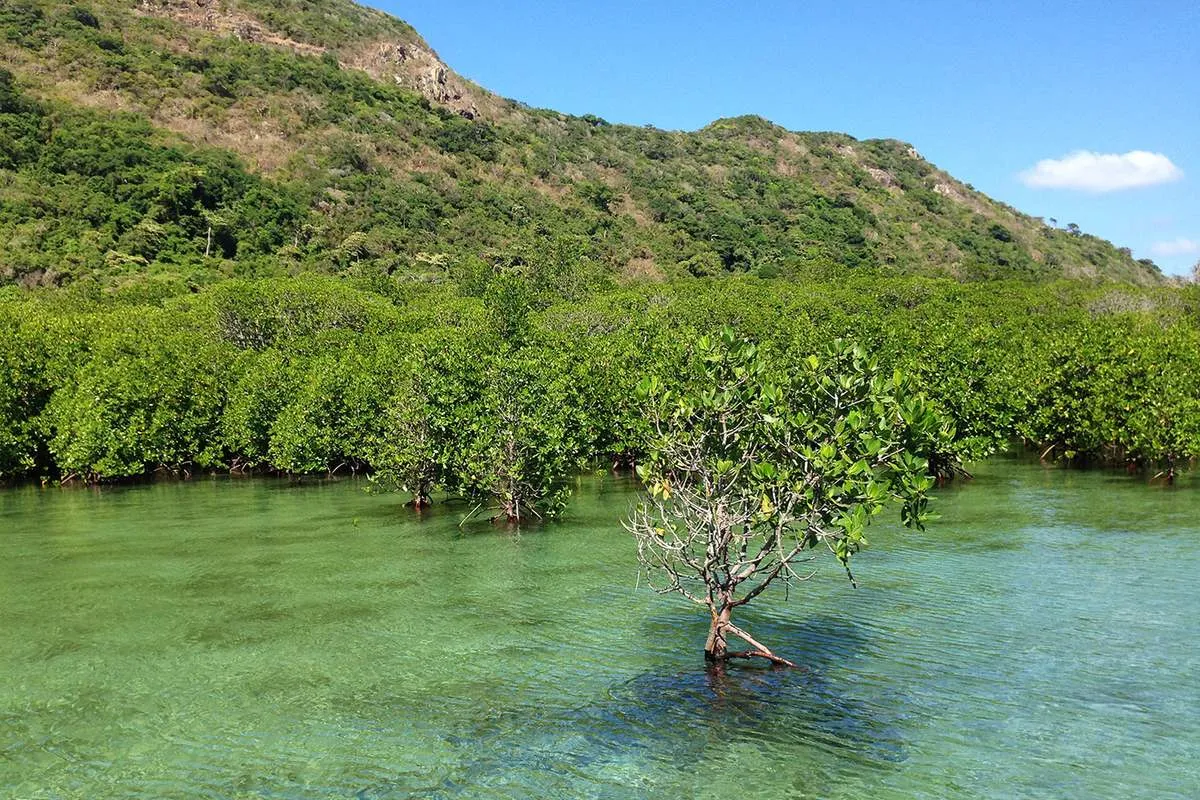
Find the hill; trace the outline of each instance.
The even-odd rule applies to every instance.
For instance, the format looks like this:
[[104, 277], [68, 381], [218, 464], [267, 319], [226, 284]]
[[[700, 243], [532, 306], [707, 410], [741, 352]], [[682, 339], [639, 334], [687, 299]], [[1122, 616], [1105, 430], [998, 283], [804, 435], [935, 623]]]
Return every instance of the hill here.
[[98, 280], [104, 286], [157, 281], [171, 287], [210, 283], [223, 277], [328, 272], [379, 280], [464, 281], [499, 265], [538, 269], [567, 285], [736, 273], [796, 278], [837, 275], [846, 270], [988, 279], [1123, 281], [1150, 285], [1164, 280], [1154, 264], [1081, 231], [1058, 229], [989, 198], [925, 161], [910, 144], [892, 140], [859, 141], [840, 133], [793, 133], [754, 116], [718, 120], [696, 132], [680, 132], [613, 124], [593, 116], [573, 117], [500, 98], [454, 73], [409, 25], [345, 0], [91, 0], [16, 0], [0, 6], [0, 279], [31, 285]]

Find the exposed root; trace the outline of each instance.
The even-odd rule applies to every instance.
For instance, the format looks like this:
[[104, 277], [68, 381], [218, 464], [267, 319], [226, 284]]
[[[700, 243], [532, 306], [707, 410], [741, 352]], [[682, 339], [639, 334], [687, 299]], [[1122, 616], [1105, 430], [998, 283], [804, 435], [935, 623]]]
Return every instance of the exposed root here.
[[[744, 631], [727, 620], [718, 620], [710, 637], [710, 642], [705, 652], [706, 661], [720, 663], [733, 659], [742, 659], [763, 658], [777, 665], [798, 668], [796, 664], [775, 654], [771, 650]], [[750, 647], [744, 650], [734, 651], [725, 649], [724, 642], [726, 634], [731, 634], [745, 641]]]
[[725, 622], [724, 629], [746, 642], [752, 649], [744, 651], [738, 651], [737, 655], [726, 652], [726, 657], [762, 657], [774, 663], [791, 667], [796, 667], [797, 665], [772, 653], [769, 648], [763, 645], [748, 634], [730, 622]]

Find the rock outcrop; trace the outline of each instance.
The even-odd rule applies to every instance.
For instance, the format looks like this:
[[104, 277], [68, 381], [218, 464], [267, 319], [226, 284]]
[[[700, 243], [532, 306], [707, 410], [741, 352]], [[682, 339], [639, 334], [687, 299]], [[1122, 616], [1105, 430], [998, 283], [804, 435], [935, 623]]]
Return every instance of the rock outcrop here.
[[213, 0], [139, 0], [138, 11], [142, 14], [167, 17], [195, 28], [225, 35], [231, 35], [245, 41], [284, 47], [303, 55], [321, 55], [331, 51], [344, 67], [360, 69], [378, 79], [391, 81], [419, 93], [433, 103], [442, 105], [469, 119], [479, 118], [482, 92], [457, 75], [418, 37], [411, 41], [378, 41], [333, 51], [315, 44], [298, 41], [272, 30], [260, 20]]
[[398, 84], [418, 92], [432, 102], [443, 105], [469, 119], [476, 119], [480, 114], [472, 89], [458, 76], [430, 49], [417, 42], [393, 42], [383, 41], [365, 49], [360, 54], [350, 57], [346, 65], [364, 70], [376, 78], [394, 81]]

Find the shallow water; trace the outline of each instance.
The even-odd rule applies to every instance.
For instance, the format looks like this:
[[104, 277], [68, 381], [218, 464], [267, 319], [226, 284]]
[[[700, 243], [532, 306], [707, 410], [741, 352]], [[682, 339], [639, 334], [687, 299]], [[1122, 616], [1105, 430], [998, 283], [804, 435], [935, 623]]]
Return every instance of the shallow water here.
[[566, 522], [513, 534], [485, 523], [457, 524], [465, 509], [438, 507], [418, 519], [394, 496], [367, 495], [356, 481], [290, 486], [286, 482], [209, 480], [96, 491], [17, 489], [0, 492], [0, 796], [20, 798], [559, 798], [564, 797], [1195, 798], [1200, 792], [1200, 487], [1155, 488], [1135, 479], [995, 461], [981, 467], [974, 482], [941, 492], [941, 519], [922, 535], [878, 524], [856, 566], [857, 591], [830, 559], [806, 586], [760, 599], [740, 622], [803, 670], [738, 667], [710, 675], [700, 657], [707, 617], [682, 601], [637, 589], [632, 544], [617, 523], [632, 496], [629, 484], [613, 479], [585, 479]]

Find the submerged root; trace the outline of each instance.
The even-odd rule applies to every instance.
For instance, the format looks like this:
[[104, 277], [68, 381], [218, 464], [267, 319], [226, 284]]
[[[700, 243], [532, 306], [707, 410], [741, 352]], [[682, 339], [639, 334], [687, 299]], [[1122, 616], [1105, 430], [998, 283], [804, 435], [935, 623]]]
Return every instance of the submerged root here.
[[738, 651], [728, 651], [723, 658], [727, 659], [743, 659], [762, 658], [767, 660], [776, 665], [794, 668], [798, 668], [797, 664], [774, 654], [769, 651], [755, 650], [750, 649]]

